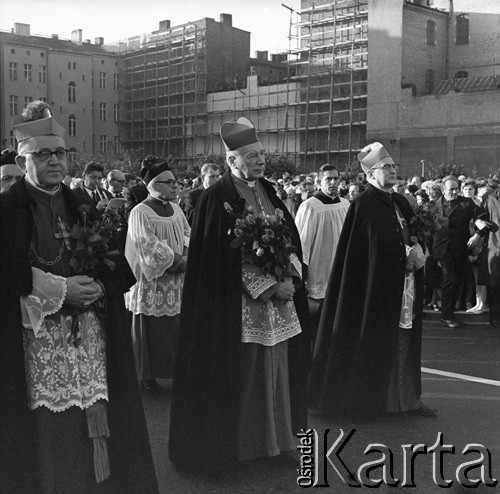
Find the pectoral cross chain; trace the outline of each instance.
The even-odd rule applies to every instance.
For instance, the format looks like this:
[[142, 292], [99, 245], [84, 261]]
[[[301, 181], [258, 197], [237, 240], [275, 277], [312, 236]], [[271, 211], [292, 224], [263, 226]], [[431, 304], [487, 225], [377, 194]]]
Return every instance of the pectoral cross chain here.
[[62, 238], [64, 241], [65, 246], [67, 250], [71, 250], [71, 245], [69, 239], [70, 239], [70, 235], [66, 226], [64, 222], [61, 218], [62, 217], [58, 217], [57, 224], [59, 231], [59, 233], [55, 233], [55, 238], [58, 239]]

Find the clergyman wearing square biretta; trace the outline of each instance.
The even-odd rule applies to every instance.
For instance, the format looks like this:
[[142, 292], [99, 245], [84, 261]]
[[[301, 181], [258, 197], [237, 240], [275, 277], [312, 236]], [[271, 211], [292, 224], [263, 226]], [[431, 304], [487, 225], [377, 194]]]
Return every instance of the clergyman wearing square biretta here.
[[92, 276], [74, 273], [70, 261], [74, 247], [70, 233], [80, 219], [79, 204], [72, 191], [61, 183], [67, 172], [67, 155], [63, 128], [54, 118], [47, 103], [36, 101], [28, 105], [22, 116], [13, 119], [13, 133], [18, 142], [17, 164], [25, 171], [25, 176], [1, 196], [0, 223], [2, 234], [0, 239], [1, 309], [3, 324], [0, 334], [0, 445], [0, 492], [46, 494], [76, 492], [97, 493], [158, 492], [139, 390], [136, 382], [123, 299], [133, 277], [123, 257], [116, 258], [116, 271], [102, 270]]
[[363, 414], [369, 415], [388, 412], [413, 412], [425, 415], [435, 415], [436, 411], [421, 403], [421, 376], [420, 372], [422, 317], [422, 289], [424, 257], [420, 245], [411, 243], [409, 229], [414, 213], [406, 198], [392, 189], [397, 180], [396, 165], [381, 143], [371, 143], [357, 155], [369, 183], [365, 191], [354, 198], [348, 211], [340, 236], [327, 290], [314, 351], [310, 382], [310, 393], [313, 408], [342, 415]]
[[[264, 178], [265, 162], [264, 149], [251, 122], [241, 117], [237, 122], [225, 122], [220, 130], [229, 170], [200, 196], [194, 213], [181, 312], [181, 331], [174, 378], [170, 435], [170, 459], [177, 463], [213, 469], [226, 469], [238, 461], [261, 457], [270, 457], [295, 451], [295, 431], [307, 426], [306, 390], [308, 366], [308, 352], [307, 303], [302, 279], [300, 239], [292, 219], [270, 183]], [[280, 281], [273, 275], [264, 275], [257, 266], [242, 258], [240, 249], [231, 247], [235, 234], [235, 214], [242, 214], [250, 205], [256, 213], [275, 214], [276, 207], [280, 209], [290, 230], [292, 243], [297, 249], [293, 271]], [[217, 455], [213, 454], [213, 444], [217, 444]]]

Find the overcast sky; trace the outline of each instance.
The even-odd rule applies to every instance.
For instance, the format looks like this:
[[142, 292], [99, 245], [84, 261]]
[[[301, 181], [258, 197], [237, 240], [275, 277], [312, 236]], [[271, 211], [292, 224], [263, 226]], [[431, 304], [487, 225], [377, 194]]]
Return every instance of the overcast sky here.
[[106, 44], [124, 38], [157, 30], [159, 21], [169, 19], [173, 26], [207, 17], [214, 18], [217, 22], [221, 13], [232, 14], [234, 27], [251, 32], [251, 56], [257, 50], [267, 50], [271, 53], [286, 51], [288, 47], [288, 39], [290, 12], [280, 4], [283, 3], [295, 9], [300, 9], [300, 0], [231, 0], [37, 0], [0, 0], [0, 30], [10, 31], [15, 22], [31, 24], [31, 34], [44, 35], [58, 34], [62, 38], [70, 39], [72, 29], [83, 29], [83, 39], [92, 39], [103, 36]]

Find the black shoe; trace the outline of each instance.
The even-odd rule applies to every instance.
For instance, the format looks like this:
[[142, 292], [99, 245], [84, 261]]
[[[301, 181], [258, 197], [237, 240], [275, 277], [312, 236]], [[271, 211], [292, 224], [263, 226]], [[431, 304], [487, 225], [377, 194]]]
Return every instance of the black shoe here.
[[155, 379], [149, 379], [151, 380], [143, 381], [142, 380], [141, 385], [144, 390], [151, 392], [158, 393], [162, 392], [162, 389]]
[[459, 328], [463, 326], [463, 324], [458, 321], [454, 319], [441, 319], [441, 324], [446, 327], [451, 328]]
[[428, 406], [421, 402], [420, 401], [418, 408], [412, 412], [414, 413], [414, 414], [427, 417], [436, 417], [437, 415], [437, 409], [432, 408]]

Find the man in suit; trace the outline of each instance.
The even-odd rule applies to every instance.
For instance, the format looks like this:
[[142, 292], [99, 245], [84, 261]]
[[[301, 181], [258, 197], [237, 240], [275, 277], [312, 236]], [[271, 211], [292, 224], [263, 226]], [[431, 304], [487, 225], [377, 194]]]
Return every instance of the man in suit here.
[[104, 210], [112, 197], [106, 190], [99, 187], [99, 184], [103, 177], [104, 171], [104, 167], [98, 163], [91, 161], [85, 165], [83, 173], [83, 187], [81, 188], [74, 189], [76, 195], [87, 203], [95, 207], [100, 211]]
[[217, 164], [207, 163], [201, 167], [201, 186], [188, 192], [182, 199], [179, 204], [183, 210], [190, 225], [193, 219], [194, 211], [197, 202], [203, 191], [216, 182], [220, 176], [219, 168]]
[[135, 185], [129, 188], [123, 190], [124, 197], [126, 201], [123, 210], [125, 219], [128, 223], [128, 220], [130, 213], [135, 206], [147, 198], [148, 192], [145, 184], [142, 180], [149, 169], [153, 166], [168, 162], [162, 158], [157, 157], [153, 155], [147, 155], [142, 162], [140, 174], [141, 176], [141, 181]]
[[109, 172], [107, 176], [108, 189], [108, 193], [114, 198], [123, 198], [123, 190], [126, 179], [125, 175], [121, 170], [114, 169]]
[[[442, 287], [442, 325], [451, 328], [459, 328], [463, 324], [456, 319], [454, 312], [458, 296], [460, 281], [462, 277], [468, 249], [477, 246], [488, 229], [487, 214], [485, 210], [469, 198], [459, 196], [459, 182], [456, 177], [449, 175], [443, 179], [443, 196], [439, 213], [448, 220], [448, 224], [436, 231], [433, 240], [433, 257], [439, 261], [443, 276]], [[469, 224], [472, 219], [477, 229], [475, 234], [470, 238]]]

